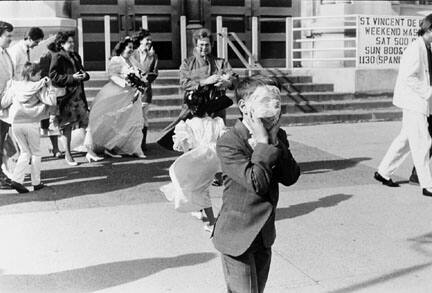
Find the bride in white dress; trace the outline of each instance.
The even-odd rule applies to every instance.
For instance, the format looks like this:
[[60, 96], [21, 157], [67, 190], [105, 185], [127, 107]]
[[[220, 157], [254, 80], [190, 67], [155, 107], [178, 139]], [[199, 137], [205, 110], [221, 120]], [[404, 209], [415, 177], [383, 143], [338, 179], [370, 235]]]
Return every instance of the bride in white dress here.
[[144, 123], [142, 112], [141, 101], [137, 101], [138, 96], [137, 89], [131, 86], [126, 78], [129, 73], [134, 72], [139, 76], [137, 67], [134, 60], [130, 58], [133, 51], [133, 44], [131, 39], [125, 39], [117, 44], [114, 50], [114, 55], [111, 59], [108, 67], [108, 71], [110, 78], [110, 82], [104, 86], [96, 96], [90, 112], [89, 125], [93, 145], [96, 150], [103, 148], [105, 153], [109, 156], [114, 157], [121, 157], [121, 154], [132, 155], [136, 156], [140, 158], [146, 158], [141, 148], [141, 143], [143, 135], [142, 130]]

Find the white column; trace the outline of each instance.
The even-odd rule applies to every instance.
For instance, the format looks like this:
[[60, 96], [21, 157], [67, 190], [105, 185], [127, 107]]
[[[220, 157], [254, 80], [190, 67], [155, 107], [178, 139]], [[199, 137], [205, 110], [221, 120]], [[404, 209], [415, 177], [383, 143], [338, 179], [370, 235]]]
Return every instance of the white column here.
[[181, 16], [180, 19], [180, 35], [181, 53], [181, 62], [183, 62], [183, 60], [187, 58], [187, 42], [186, 23], [186, 16]]
[[260, 62], [258, 60], [258, 46], [259, 42], [258, 37], [259, 36], [258, 31], [258, 19], [255, 15], [253, 18], [252, 16], [252, 54], [256, 62]]
[[222, 58], [225, 58], [223, 59], [228, 60], [228, 41], [227, 43], [226, 38], [228, 38], [228, 29], [225, 27], [222, 28], [222, 33], [224, 37], [223, 36], [222, 47]]
[[78, 42], [78, 52], [82, 60], [83, 65], [84, 63], [84, 53], [83, 42], [84, 44], [83, 37], [83, 25], [82, 18], [78, 18], [77, 20], [77, 24]]
[[144, 29], [148, 30], [148, 21], [147, 16], [142, 16], [142, 29]]
[[217, 57], [222, 58], [223, 52], [223, 38], [218, 34], [222, 33], [222, 16], [217, 16], [216, 19], [216, 23], [217, 41]]
[[292, 17], [286, 17], [286, 68], [288, 69], [292, 69], [293, 67], [292, 58], [293, 60], [293, 53], [292, 49], [294, 48], [293, 39], [293, 32], [292, 30], [293, 26], [293, 22]]
[[110, 21], [110, 17], [109, 15], [105, 15], [104, 18], [104, 28], [105, 46], [105, 58], [106, 68], [105, 66], [106, 72], [108, 69], [108, 65], [109, 59], [111, 55], [111, 42]]

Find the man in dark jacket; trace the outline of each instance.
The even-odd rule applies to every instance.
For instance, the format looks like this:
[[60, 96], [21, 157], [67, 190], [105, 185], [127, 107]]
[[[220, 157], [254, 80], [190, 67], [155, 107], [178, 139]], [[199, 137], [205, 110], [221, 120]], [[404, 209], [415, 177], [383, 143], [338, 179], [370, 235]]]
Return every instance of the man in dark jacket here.
[[243, 117], [242, 121], [238, 121], [235, 126], [221, 137], [218, 141], [216, 149], [221, 162], [225, 187], [223, 195], [223, 204], [214, 230], [213, 242], [217, 250], [222, 253], [223, 268], [228, 292], [263, 292], [268, 275], [271, 258], [271, 247], [275, 239], [275, 211], [279, 196], [278, 183], [288, 186], [296, 182], [300, 174], [300, 169], [290, 152], [286, 134], [280, 127], [280, 91], [276, 82], [266, 77], [258, 76], [252, 78], [248, 78], [241, 82], [236, 90], [236, 96], [238, 105]]

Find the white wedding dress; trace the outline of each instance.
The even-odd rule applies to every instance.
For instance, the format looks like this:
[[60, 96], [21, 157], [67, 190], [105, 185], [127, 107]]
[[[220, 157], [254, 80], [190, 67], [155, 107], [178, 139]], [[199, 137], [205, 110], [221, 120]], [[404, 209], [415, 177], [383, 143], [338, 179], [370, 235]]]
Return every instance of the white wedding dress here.
[[169, 171], [170, 177], [172, 182], [159, 188], [168, 200], [174, 202], [174, 206], [177, 211], [184, 212], [188, 212], [197, 211], [206, 208], [211, 207], [211, 202], [209, 192], [209, 188], [213, 180], [215, 174], [221, 170], [220, 163], [216, 153], [216, 141], [225, 132], [225, 126], [222, 118], [218, 117], [214, 118], [207, 117], [201, 118], [196, 117], [181, 122], [175, 126], [175, 134], [173, 138], [175, 150], [185, 152], [170, 166]]
[[110, 150], [114, 149], [117, 153], [131, 155], [143, 155], [141, 148], [141, 142], [143, 138], [142, 129], [144, 125], [141, 103], [139, 99], [135, 103], [131, 103], [137, 90], [127, 85], [125, 79], [128, 73], [133, 69], [122, 56], [114, 56], [110, 61], [108, 71], [111, 81], [102, 88], [97, 95], [91, 108], [89, 119], [89, 126], [95, 151], [101, 148]]

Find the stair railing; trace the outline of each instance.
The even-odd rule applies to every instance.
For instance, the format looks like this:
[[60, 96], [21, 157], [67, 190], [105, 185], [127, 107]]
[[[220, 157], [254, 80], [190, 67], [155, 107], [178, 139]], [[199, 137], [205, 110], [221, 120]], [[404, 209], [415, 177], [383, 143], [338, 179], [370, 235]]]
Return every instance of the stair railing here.
[[[218, 36], [222, 37], [223, 41], [228, 45], [229, 45], [238, 58], [248, 71], [249, 76], [256, 72], [273, 77], [277, 77], [278, 80], [282, 79], [282, 82], [280, 82], [281, 90], [286, 92], [288, 98], [295, 102], [295, 106], [304, 112], [308, 113], [317, 112], [317, 110], [310, 105], [308, 100], [304, 98], [301, 94], [300, 90], [293, 85], [293, 81], [289, 79], [285, 73], [278, 69], [265, 68], [258, 62], [256, 57], [254, 56], [240, 39], [235, 32], [228, 32], [226, 28], [222, 28], [222, 32], [217, 33]], [[237, 43], [244, 52], [248, 57], [249, 62], [245, 58], [234, 43], [233, 40]], [[224, 58], [228, 59], [227, 53], [225, 53]], [[293, 92], [299, 93], [296, 95], [292, 95]], [[225, 47], [224, 49], [225, 52], [227, 51]], [[229, 38], [232, 37], [233, 41]]]

